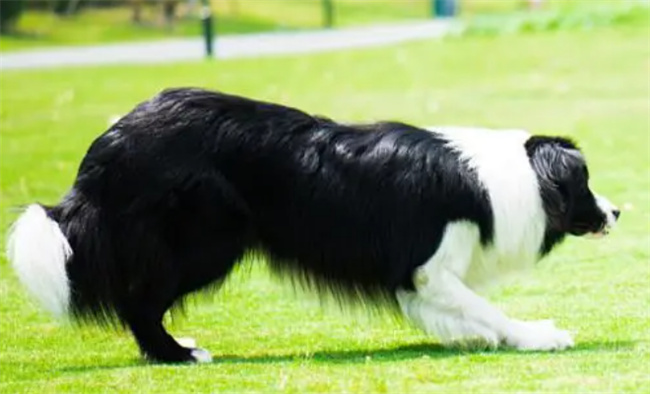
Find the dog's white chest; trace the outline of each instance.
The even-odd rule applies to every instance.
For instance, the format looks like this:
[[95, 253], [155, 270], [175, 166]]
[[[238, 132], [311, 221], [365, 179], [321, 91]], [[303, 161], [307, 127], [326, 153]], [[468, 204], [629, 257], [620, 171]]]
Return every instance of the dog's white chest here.
[[546, 218], [543, 207], [536, 175], [530, 164], [524, 145], [529, 136], [528, 132], [517, 130], [497, 130], [487, 131], [479, 128], [448, 127], [433, 129], [438, 132], [443, 132], [450, 141], [450, 145], [458, 149], [464, 159], [476, 172], [479, 180], [489, 195], [494, 221], [494, 236], [492, 244], [485, 247], [477, 245], [474, 249], [471, 263], [466, 273], [465, 282], [472, 287], [479, 287], [494, 281], [508, 274], [528, 269], [533, 266], [538, 257], [544, 234]]

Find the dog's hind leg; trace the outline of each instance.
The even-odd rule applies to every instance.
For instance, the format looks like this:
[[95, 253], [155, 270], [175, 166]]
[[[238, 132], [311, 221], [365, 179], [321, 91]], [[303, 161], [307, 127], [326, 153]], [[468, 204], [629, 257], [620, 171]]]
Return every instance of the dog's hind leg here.
[[138, 217], [130, 217], [115, 227], [121, 229], [115, 243], [121, 245], [119, 256], [129, 281], [125, 286], [124, 295], [121, 299], [120, 315], [132, 332], [144, 356], [149, 359], [160, 362], [210, 362], [210, 354], [202, 349], [181, 346], [164, 328], [163, 317], [167, 310], [180, 303], [185, 296], [200, 289], [214, 287], [223, 281], [243, 254], [249, 242], [249, 227], [246, 212], [241, 208], [243, 204], [226, 181], [216, 173], [203, 173], [197, 176], [190, 176], [176, 189], [169, 193], [166, 200], [139, 213]]
[[204, 362], [211, 361], [211, 357], [205, 350], [196, 348], [187, 348], [180, 345], [165, 329], [162, 322], [166, 308], [161, 305], [151, 304], [141, 305], [132, 305], [129, 311], [127, 323], [135, 338], [142, 353], [147, 359], [158, 362]]
[[225, 279], [243, 255], [249, 238], [249, 221], [246, 213], [241, 208], [242, 203], [233, 202], [236, 197], [227, 182], [215, 173], [194, 178], [185, 184], [185, 188], [176, 192], [173, 205], [169, 207], [164, 216], [163, 239], [170, 258], [169, 272], [158, 276], [156, 283], [162, 283], [166, 288], [159, 289], [160, 298], [146, 301], [146, 312], [137, 314], [132, 320], [131, 328], [144, 354], [151, 359], [164, 362], [178, 362], [187, 361], [206, 362], [212, 359], [207, 351], [195, 347], [194, 343], [183, 342], [191, 347], [186, 348], [177, 343], [162, 327], [162, 317], [166, 310], [183, 299], [187, 295], [202, 289], [216, 289]]
[[164, 315], [182, 296], [189, 292], [186, 285], [184, 273], [174, 266], [161, 265], [162, 270], [172, 267], [173, 271], [156, 275], [154, 280], [153, 274], [149, 277], [153, 280], [143, 282], [134, 285], [128, 297], [123, 303], [121, 315], [133, 334], [142, 353], [146, 358], [152, 361], [169, 363], [182, 362], [211, 362], [211, 356], [206, 350], [198, 348], [193, 344], [189, 347], [185, 347], [178, 343], [166, 330], [163, 324]]

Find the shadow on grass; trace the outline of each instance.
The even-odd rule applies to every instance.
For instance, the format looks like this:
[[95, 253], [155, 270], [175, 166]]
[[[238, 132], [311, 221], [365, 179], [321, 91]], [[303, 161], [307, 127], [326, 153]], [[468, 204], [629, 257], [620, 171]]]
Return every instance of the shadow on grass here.
[[617, 341], [610, 341], [606, 342], [594, 341], [579, 343], [573, 348], [568, 351], [569, 353], [592, 352], [614, 352], [624, 350], [629, 350], [634, 349], [637, 345], [639, 341], [625, 340], [621, 340]]
[[[591, 353], [625, 351], [633, 349], [638, 345], [636, 341], [619, 341], [605, 342], [593, 341], [579, 344], [574, 348], [560, 352], [525, 352], [509, 349], [474, 351], [445, 347], [439, 344], [425, 343], [410, 344], [384, 348], [344, 350], [345, 351], [324, 350], [309, 354], [301, 353], [270, 355], [215, 355], [212, 364], [226, 365], [231, 364], [273, 364], [295, 362], [310, 362], [330, 364], [360, 364], [368, 362], [394, 362], [419, 358], [438, 359], [449, 357], [478, 355], [490, 357], [502, 357], [509, 356], [526, 357], [532, 355], [548, 354], [553, 357], [574, 356], [578, 353]], [[178, 364], [174, 365], [154, 364], [138, 359], [134, 359], [130, 362], [112, 365], [82, 366], [71, 366], [60, 368], [59, 371], [65, 373], [94, 372], [92, 371], [134, 368], [146, 366], [165, 367], [193, 367], [195, 364]]]
[[282, 362], [303, 361], [310, 361], [334, 364], [343, 363], [364, 363], [368, 361], [376, 362], [405, 360], [424, 357], [435, 358], [441, 358], [455, 356], [464, 353], [462, 350], [446, 348], [439, 344], [426, 343], [412, 344], [386, 348], [374, 349], [360, 349], [340, 351], [323, 350], [308, 354], [264, 355], [243, 356], [233, 355], [223, 355], [215, 357], [213, 364], [265, 364]]

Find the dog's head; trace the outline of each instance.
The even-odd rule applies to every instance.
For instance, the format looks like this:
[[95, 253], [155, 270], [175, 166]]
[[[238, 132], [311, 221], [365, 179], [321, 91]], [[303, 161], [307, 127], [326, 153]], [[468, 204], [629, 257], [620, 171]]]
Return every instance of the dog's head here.
[[606, 199], [593, 193], [589, 187], [589, 173], [584, 156], [575, 144], [569, 139], [558, 137], [533, 136], [527, 140], [525, 146], [532, 166], [537, 175], [544, 208], [548, 217], [548, 222], [551, 229], [555, 231], [579, 236], [586, 235], [602, 236], [607, 234], [616, 222], [621, 211]]

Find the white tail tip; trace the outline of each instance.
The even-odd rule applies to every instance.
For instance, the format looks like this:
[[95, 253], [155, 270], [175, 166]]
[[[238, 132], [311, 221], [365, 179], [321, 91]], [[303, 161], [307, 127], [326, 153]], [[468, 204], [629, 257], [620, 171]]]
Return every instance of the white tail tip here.
[[46, 309], [56, 316], [61, 317], [67, 314], [70, 301], [70, 289], [66, 269], [66, 263], [72, 254], [70, 245], [56, 222], [47, 216], [45, 209], [39, 205], [35, 204], [28, 207], [11, 228], [7, 244], [7, 255], [21, 281]]

